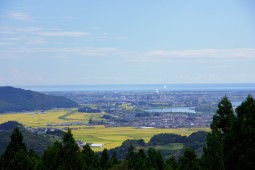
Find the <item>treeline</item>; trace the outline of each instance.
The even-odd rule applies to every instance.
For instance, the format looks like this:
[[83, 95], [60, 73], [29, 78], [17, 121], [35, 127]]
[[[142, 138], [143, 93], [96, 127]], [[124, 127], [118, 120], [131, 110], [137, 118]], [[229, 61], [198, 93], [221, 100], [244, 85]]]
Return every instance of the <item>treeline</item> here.
[[186, 144], [194, 142], [198, 144], [203, 143], [203, 145], [206, 140], [206, 137], [208, 133], [204, 131], [193, 132], [190, 136], [183, 136], [175, 134], [171, 134], [165, 133], [154, 135], [150, 140], [148, 144], [148, 145], [153, 146], [165, 145], [171, 143], [181, 143]]
[[[65, 133], [62, 142], [56, 142], [46, 150], [41, 157], [37, 156], [32, 150], [28, 151], [23, 141], [22, 135], [18, 128], [14, 130], [11, 136], [11, 140], [0, 160], [0, 167], [4, 170], [21, 169], [52, 170], [78, 170], [82, 169], [86, 170], [101, 169], [123, 170], [127, 169], [142, 170], [241, 170], [248, 170], [255, 169], [255, 101], [250, 95], [234, 112], [231, 104], [227, 97], [224, 97], [218, 105], [217, 113], [213, 116], [213, 120], [211, 124], [211, 132], [208, 133], [206, 146], [204, 148], [202, 157], [198, 158], [193, 149], [187, 148], [184, 152], [182, 156], [177, 159], [171, 155], [165, 162], [162, 157], [161, 153], [153, 148], [149, 148], [146, 152], [143, 148], [136, 151], [133, 145], [129, 146], [128, 152], [125, 159], [119, 161], [115, 152], [110, 155], [106, 148], [100, 155], [95, 154], [87, 144], [81, 150], [76, 143], [70, 130]], [[142, 141], [138, 141], [142, 145], [145, 143]]]
[[93, 113], [101, 113], [101, 110], [100, 109], [96, 109], [89, 107], [84, 107], [86, 106], [80, 108], [79, 107], [78, 112]]
[[[193, 132], [190, 136], [183, 136], [175, 134], [169, 134], [165, 133], [159, 134], [153, 136], [147, 144], [143, 139], [129, 139], [123, 142], [121, 146], [114, 148], [109, 150], [109, 153], [112, 154], [115, 152], [117, 153], [117, 157], [120, 159], [126, 159], [127, 153], [128, 155], [128, 150], [131, 145], [135, 148], [142, 148], [146, 150], [146, 149], [158, 147], [164, 147], [160, 149], [163, 159], [164, 159], [168, 158], [171, 154], [171, 156], [180, 157], [183, 153], [186, 147], [187, 148], [192, 148], [198, 156], [202, 156], [203, 148], [206, 142], [207, 132], [203, 131]], [[171, 147], [171, 144], [176, 145], [174, 144], [179, 144], [183, 145], [183, 149], [178, 149], [180, 148], [174, 149], [167, 149], [167, 147]]]

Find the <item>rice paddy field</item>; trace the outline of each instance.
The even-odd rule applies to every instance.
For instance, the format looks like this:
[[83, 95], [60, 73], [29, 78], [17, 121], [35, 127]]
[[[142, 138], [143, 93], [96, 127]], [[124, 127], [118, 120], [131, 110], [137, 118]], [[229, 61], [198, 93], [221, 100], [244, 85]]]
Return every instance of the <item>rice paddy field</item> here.
[[[121, 145], [122, 142], [128, 139], [144, 139], [147, 143], [153, 135], [161, 133], [171, 133], [183, 135], [187, 136], [194, 132], [202, 130], [209, 131], [209, 128], [187, 128], [165, 129], [156, 128], [148, 129], [140, 129], [133, 127], [113, 127], [107, 128], [103, 126], [96, 126], [78, 125], [68, 127], [72, 129], [72, 132], [76, 140], [80, 140], [89, 143], [97, 143], [104, 144], [103, 148], [94, 148], [95, 151], [101, 150], [104, 148], [113, 148]], [[61, 109], [57, 110], [51, 110], [43, 112], [28, 112], [16, 113], [0, 114], [0, 123], [2, 123], [11, 120], [17, 121], [21, 123], [26, 126], [34, 127], [46, 127], [50, 124], [56, 124], [52, 127], [63, 129], [69, 126], [58, 126], [61, 124], [71, 122], [83, 122], [88, 123], [89, 119], [98, 120], [102, 120], [102, 113], [83, 113], [77, 112], [77, 109]]]

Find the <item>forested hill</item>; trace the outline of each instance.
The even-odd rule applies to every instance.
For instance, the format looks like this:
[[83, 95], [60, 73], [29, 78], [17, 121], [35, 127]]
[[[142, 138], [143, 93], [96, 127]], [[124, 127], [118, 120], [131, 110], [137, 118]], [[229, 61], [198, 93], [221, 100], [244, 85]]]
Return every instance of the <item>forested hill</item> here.
[[30, 110], [43, 110], [55, 108], [67, 108], [76, 107], [79, 105], [78, 104], [71, 100], [64, 97], [56, 96], [52, 96], [40, 93], [13, 87], [7, 86], [3, 87], [0, 87], [0, 113], [7, 112], [32, 111]]
[[[25, 128], [23, 125], [17, 122], [13, 121], [8, 121], [10, 122], [7, 122], [0, 124], [0, 155], [4, 152], [7, 146], [10, 141], [10, 137], [12, 133], [12, 132], [17, 126], [23, 135], [24, 142], [28, 148], [29, 149], [33, 149], [36, 153], [41, 155], [47, 148], [49, 146], [53, 144], [55, 140], [60, 139], [58, 136], [48, 135], [47, 133], [42, 135], [37, 133], [33, 133]], [[0, 168], [1, 170], [1, 165]]]

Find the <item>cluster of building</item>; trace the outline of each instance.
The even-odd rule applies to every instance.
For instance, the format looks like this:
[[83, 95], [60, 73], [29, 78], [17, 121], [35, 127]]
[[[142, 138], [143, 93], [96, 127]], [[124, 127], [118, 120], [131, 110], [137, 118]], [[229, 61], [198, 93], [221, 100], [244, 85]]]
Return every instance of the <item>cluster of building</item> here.
[[130, 119], [125, 119], [122, 121], [116, 121], [116, 119], [109, 120], [109, 121], [104, 124], [107, 127], [129, 126], [138, 127], [144, 127], [165, 128], [174, 128], [189, 127], [209, 127], [212, 120], [212, 114], [194, 115], [196, 114], [185, 114], [173, 113], [171, 114], [167, 113], [165, 114], [161, 114], [158, 116], [139, 117], [139, 118], [134, 117]]
[[[189, 91], [170, 91], [166, 90], [160, 91], [120, 91], [116, 92], [112, 91], [85, 92], [53, 92], [50, 94], [67, 97], [81, 104], [94, 105], [103, 112], [109, 114], [110, 118], [103, 121], [98, 121], [94, 120], [90, 123], [97, 124], [103, 124], [110, 127], [117, 126], [132, 126], [139, 127], [144, 126], [148, 127], [165, 128], [192, 127], [208, 127], [212, 119], [212, 115], [216, 112], [218, 103], [225, 94], [235, 105], [240, 104], [240, 101], [244, 101], [248, 94], [254, 95], [255, 91]], [[176, 107], [174, 106], [188, 107], [192, 107], [195, 109], [195, 113], [177, 112], [165, 113], [151, 113], [148, 115], [137, 117], [134, 115], [143, 113], [146, 109], [168, 107]], [[70, 125], [79, 125], [86, 124], [86, 122], [71, 122], [67, 124], [63, 124], [63, 126]]]

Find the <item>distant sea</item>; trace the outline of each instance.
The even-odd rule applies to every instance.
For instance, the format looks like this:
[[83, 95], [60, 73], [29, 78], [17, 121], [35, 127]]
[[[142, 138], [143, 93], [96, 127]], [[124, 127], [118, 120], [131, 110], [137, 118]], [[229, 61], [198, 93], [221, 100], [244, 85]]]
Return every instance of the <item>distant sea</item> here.
[[94, 92], [103, 91], [117, 91], [115, 92], [122, 91], [141, 91], [139, 92], [146, 91], [199, 91], [227, 91], [248, 90], [252, 91], [255, 90], [255, 83], [246, 83], [244, 84], [150, 84], [128, 85], [56, 85], [48, 86], [50, 85], [32, 86], [15, 86], [17, 87], [25, 89], [30, 90], [41, 92], [69, 92], [67, 91], [73, 92], [77, 91], [78, 92], [84, 91], [85, 92], [91, 92], [96, 91]]

